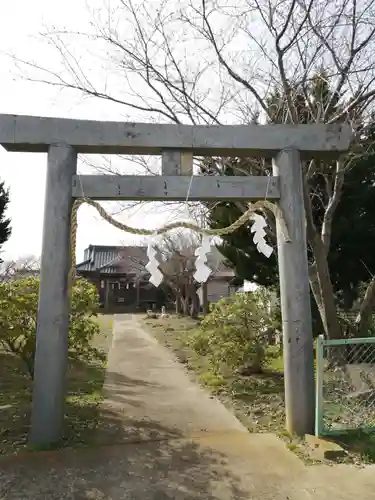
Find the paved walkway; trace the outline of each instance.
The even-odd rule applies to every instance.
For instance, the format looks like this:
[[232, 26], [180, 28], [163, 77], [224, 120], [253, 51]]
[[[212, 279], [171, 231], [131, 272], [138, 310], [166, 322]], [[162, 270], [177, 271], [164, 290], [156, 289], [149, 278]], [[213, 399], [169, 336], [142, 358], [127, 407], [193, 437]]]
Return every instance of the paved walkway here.
[[170, 353], [149, 336], [131, 316], [116, 316], [113, 342], [109, 357], [106, 384], [106, 399], [103, 405], [103, 418], [122, 440], [121, 445], [36, 454], [28, 457], [11, 458], [0, 461], [0, 500], [56, 499], [203, 500], [337, 500], [374, 499], [375, 481], [375, 468], [369, 467], [359, 470], [349, 466], [326, 467], [320, 466], [306, 467], [275, 436], [251, 434], [218, 401], [207, 394], [188, 378], [182, 366], [174, 361]]

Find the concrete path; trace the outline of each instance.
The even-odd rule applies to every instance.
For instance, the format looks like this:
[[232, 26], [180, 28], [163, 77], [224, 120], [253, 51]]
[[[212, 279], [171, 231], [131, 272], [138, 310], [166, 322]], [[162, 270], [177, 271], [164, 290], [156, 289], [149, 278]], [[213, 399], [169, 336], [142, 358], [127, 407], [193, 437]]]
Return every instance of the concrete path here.
[[334, 500], [373, 499], [375, 486], [375, 468], [369, 467], [360, 470], [350, 466], [325, 467], [321, 466], [305, 467], [299, 459], [286, 449], [285, 444], [272, 435], [249, 434], [231, 413], [189, 379], [182, 366], [173, 360], [173, 356], [144, 331], [133, 317], [124, 315], [116, 317], [113, 342], [109, 357], [106, 385], [106, 399], [103, 405], [103, 417], [122, 445], [34, 454], [30, 456], [4, 459], [0, 461], [0, 500], [45, 499], [98, 499], [161, 500], [165, 499], [186, 500], [311, 500]]

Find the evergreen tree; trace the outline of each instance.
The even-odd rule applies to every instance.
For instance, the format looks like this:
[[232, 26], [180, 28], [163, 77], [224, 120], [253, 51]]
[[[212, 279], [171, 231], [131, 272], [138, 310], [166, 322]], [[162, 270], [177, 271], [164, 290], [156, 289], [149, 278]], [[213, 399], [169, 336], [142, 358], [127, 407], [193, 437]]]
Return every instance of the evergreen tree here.
[[[5, 213], [9, 203], [9, 191], [4, 187], [4, 182], [0, 182], [0, 251], [2, 246], [9, 238], [11, 234], [11, 229], [10, 222], [11, 222], [9, 218], [6, 218]], [[0, 257], [0, 264], [2, 261]]]
[[[351, 162], [350, 168], [346, 171], [342, 196], [334, 217], [330, 251], [328, 260], [332, 282], [337, 296], [342, 306], [349, 307], [357, 297], [361, 283], [370, 279], [371, 274], [375, 274], [375, 226], [373, 222], [375, 213], [375, 170], [372, 166], [375, 162], [375, 116], [374, 121], [363, 130], [363, 149], [367, 151]], [[278, 284], [278, 274], [275, 239], [273, 242], [275, 251], [269, 259], [258, 253], [252, 240], [253, 236], [248, 225], [223, 238], [220, 250], [235, 270], [239, 282], [246, 279], [268, 286]], [[329, 105], [332, 113], [336, 113], [339, 106], [340, 96], [331, 94], [324, 72], [320, 72], [313, 80], [307, 90], [296, 88], [293, 93], [294, 103], [300, 117], [300, 123], [308, 123], [313, 121], [312, 117], [317, 115], [319, 106], [323, 109]], [[310, 181], [311, 188], [314, 221], [317, 227], [321, 228], [326, 205], [328, 200], [326, 183], [332, 181], [335, 174], [334, 165], [327, 162], [320, 162], [313, 177]], [[234, 158], [228, 161], [222, 173], [226, 175], [263, 175], [271, 173], [271, 164], [267, 161], [258, 161]], [[243, 213], [243, 207], [231, 202], [222, 202], [210, 207], [210, 220], [212, 228], [220, 228], [229, 225]], [[269, 98], [267, 103], [271, 112], [271, 123], [287, 123], [286, 109], [283, 94], [276, 90]], [[202, 165], [202, 171], [209, 174], [215, 169], [214, 160], [206, 160]], [[309, 97], [309, 104], [306, 103], [306, 91]]]

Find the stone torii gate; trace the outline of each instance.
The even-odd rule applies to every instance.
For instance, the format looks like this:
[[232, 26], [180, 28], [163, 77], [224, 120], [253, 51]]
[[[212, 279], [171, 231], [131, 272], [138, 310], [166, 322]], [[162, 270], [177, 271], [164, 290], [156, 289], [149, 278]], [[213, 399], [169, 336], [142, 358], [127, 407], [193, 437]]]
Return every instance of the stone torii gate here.
[[[314, 431], [314, 382], [313, 349], [301, 159], [322, 158], [333, 158], [348, 150], [352, 132], [347, 124], [203, 126], [89, 121], [12, 115], [0, 115], [0, 143], [7, 151], [48, 153], [47, 173], [35, 366], [30, 441], [36, 445], [46, 445], [61, 440], [63, 428], [69, 309], [68, 278], [71, 263], [70, 241], [72, 204], [75, 198], [85, 197], [100, 200], [169, 200], [184, 201], [190, 186], [189, 200], [236, 200], [249, 201], [262, 199], [277, 200], [288, 228], [290, 241], [282, 237], [282, 228], [277, 220], [278, 253], [283, 331], [286, 416], [288, 430], [301, 435]], [[77, 175], [77, 157], [78, 153], [162, 155], [162, 176], [129, 176]], [[192, 172], [192, 156], [268, 157], [273, 159], [273, 177], [230, 177], [194, 176], [190, 184]]]

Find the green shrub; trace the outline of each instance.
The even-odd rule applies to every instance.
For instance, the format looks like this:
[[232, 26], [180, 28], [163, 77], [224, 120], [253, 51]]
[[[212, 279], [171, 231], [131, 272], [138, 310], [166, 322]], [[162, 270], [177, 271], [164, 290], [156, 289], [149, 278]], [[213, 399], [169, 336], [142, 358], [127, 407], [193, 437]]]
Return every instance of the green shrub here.
[[[39, 290], [39, 277], [26, 277], [0, 284], [0, 346], [20, 357], [24, 362], [31, 377], [33, 376], [36, 339], [37, 313]], [[73, 286], [72, 293], [69, 333], [69, 356], [88, 360], [103, 358], [101, 352], [91, 346], [91, 340], [99, 331], [99, 326], [93, 317], [98, 307], [98, 295], [95, 286], [80, 278]]]
[[189, 337], [189, 345], [197, 354], [207, 357], [214, 370], [218, 372], [225, 370], [238, 371], [242, 373], [251, 373], [260, 372], [265, 363], [272, 357], [277, 355], [276, 350], [268, 347], [268, 333], [277, 326], [278, 308], [274, 308], [270, 315], [268, 306], [271, 295], [264, 289], [249, 293], [238, 293], [222, 299], [213, 305], [210, 312], [201, 323], [199, 328]]

